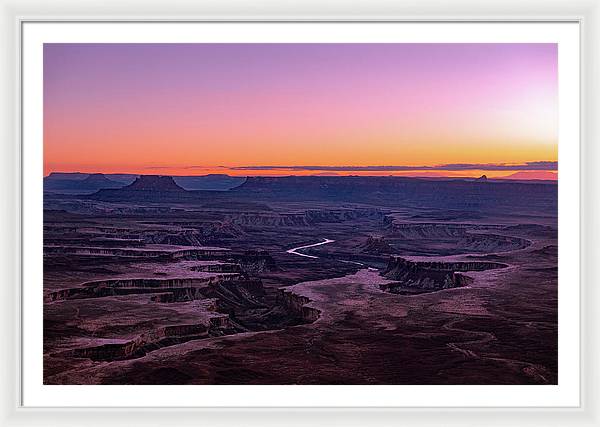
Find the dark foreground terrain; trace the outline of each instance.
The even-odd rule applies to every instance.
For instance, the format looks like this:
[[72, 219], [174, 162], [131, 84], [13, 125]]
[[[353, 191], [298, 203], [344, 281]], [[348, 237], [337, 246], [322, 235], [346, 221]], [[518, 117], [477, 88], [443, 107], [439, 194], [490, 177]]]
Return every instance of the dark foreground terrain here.
[[392, 177], [309, 177], [249, 178], [241, 184], [230, 177], [188, 182], [195, 187], [184, 189], [184, 178], [144, 176], [118, 182], [93, 174], [77, 183], [61, 181], [48, 186], [44, 201], [44, 383], [50, 384], [557, 384], [557, 185], [549, 182], [419, 179]]

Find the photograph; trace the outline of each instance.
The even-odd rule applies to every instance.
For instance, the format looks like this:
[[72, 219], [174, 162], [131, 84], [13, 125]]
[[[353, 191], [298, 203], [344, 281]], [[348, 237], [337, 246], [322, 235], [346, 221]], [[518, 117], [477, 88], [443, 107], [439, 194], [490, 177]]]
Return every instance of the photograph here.
[[558, 385], [558, 174], [559, 122], [558, 43], [535, 42], [427, 43], [382, 42], [264, 43], [243, 41], [211, 43], [43, 43], [43, 202], [29, 207], [43, 212], [43, 285], [35, 290], [43, 295], [43, 385]]

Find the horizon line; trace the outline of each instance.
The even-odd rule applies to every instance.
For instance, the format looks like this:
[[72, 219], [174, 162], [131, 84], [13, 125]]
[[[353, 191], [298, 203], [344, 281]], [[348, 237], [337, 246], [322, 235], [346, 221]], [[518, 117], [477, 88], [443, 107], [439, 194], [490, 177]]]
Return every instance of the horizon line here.
[[485, 175], [489, 178], [507, 178], [513, 174], [528, 175], [516, 179], [557, 179], [558, 161], [541, 160], [517, 163], [454, 163], [431, 165], [291, 165], [248, 165], [226, 166], [189, 165], [185, 166], [163, 165], [138, 166], [132, 165], [99, 165], [95, 167], [91, 165], [59, 164], [46, 164], [44, 170], [44, 176], [48, 176], [53, 173], [78, 173], [83, 174], [98, 173], [120, 175], [144, 175], [159, 174], [173, 176], [202, 176], [211, 175], [246, 176], [342, 176], [346, 175], [369, 176], [403, 176], [449, 178], [472, 178]]
[[[53, 171], [42, 177], [46, 178], [53, 174], [59, 174], [72, 175], [76, 174], [85, 175], [91, 175], [98, 174], [107, 176], [116, 175], [143, 176], [166, 176], [176, 178], [187, 178], [204, 177], [214, 175], [220, 175], [233, 178], [243, 178], [264, 177], [273, 178], [296, 177], [320, 177], [324, 178], [347, 177], [393, 177], [404, 178], [427, 179], [476, 179], [484, 177], [491, 180], [533, 180], [558, 181], [558, 172], [550, 170], [509, 170], [506, 172], [515, 172], [509, 175], [491, 176], [488, 177], [485, 173], [480, 175], [467, 175], [421, 174], [415, 175], [409, 174], [393, 175], [395, 174], [381, 175], [375, 174], [371, 175], [361, 174], [303, 174], [259, 175], [231, 175], [224, 173], [219, 174], [213, 173], [194, 175], [168, 174], [146, 173], [122, 172], [92, 172], [70, 171]], [[531, 175], [514, 176], [524, 172]]]
[[[370, 171], [375, 172], [399, 172], [422, 171], [466, 171], [475, 170], [498, 171], [558, 171], [558, 161], [541, 160], [517, 163], [500, 162], [494, 163], [454, 163], [431, 165], [243, 165], [235, 166], [213, 165], [178, 165], [126, 166], [122, 168], [141, 170], [159, 170], [163, 169], [176, 170], [190, 170], [194, 169], [232, 171], [268, 171], [275, 170], [298, 171], [305, 171], [356, 172]], [[49, 173], [90, 173], [77, 170], [64, 171], [54, 170]], [[85, 168], [89, 165], [79, 165], [79, 168]]]

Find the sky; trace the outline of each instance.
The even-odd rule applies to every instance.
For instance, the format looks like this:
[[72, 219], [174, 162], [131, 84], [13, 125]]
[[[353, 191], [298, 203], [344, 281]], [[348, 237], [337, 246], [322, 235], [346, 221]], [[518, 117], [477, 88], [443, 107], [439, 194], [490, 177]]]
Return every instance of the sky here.
[[44, 172], [87, 172], [186, 175], [225, 173], [236, 175], [344, 174], [359, 175], [470, 176], [554, 176], [558, 158], [558, 113], [557, 44], [44, 44]]

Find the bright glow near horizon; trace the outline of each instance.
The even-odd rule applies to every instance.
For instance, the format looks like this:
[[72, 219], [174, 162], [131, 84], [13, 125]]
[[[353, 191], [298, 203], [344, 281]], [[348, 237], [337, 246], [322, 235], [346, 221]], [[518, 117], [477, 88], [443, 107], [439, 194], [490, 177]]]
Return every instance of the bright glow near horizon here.
[[[352, 166], [391, 165], [428, 166], [453, 163], [519, 163], [557, 160], [558, 99], [556, 44], [48, 44], [44, 48], [44, 173], [60, 172], [153, 173], [188, 175], [216, 172], [238, 174], [282, 174], [271, 171], [233, 171], [219, 166], [289, 165]], [[487, 176], [508, 175], [507, 171], [494, 171]], [[461, 171], [460, 176], [473, 175], [481, 171]]]

